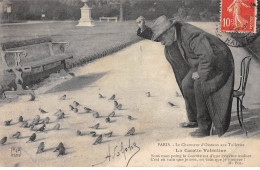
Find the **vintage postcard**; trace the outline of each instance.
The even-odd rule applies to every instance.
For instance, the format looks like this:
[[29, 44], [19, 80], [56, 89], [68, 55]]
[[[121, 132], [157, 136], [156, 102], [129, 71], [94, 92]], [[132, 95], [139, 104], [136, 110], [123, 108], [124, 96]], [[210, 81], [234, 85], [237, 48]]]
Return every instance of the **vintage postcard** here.
[[259, 4], [257, 0], [0, 0], [0, 62], [1, 66], [0, 81], [0, 167], [6, 167], [260, 167], [260, 97]]

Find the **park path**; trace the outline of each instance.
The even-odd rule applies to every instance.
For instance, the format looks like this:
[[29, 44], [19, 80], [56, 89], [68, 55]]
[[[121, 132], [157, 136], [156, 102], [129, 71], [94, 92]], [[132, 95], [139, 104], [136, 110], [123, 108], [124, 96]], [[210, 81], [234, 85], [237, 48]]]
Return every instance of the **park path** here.
[[[0, 108], [2, 114], [0, 121], [11, 119], [17, 120], [18, 116], [21, 115], [30, 120], [39, 113], [37, 108], [42, 107], [50, 113], [39, 115], [44, 118], [48, 115], [51, 119], [51, 123], [47, 125], [47, 133], [37, 133], [38, 137], [36, 142], [27, 144], [25, 138], [18, 140], [11, 140], [1, 150], [5, 153], [10, 153], [11, 146], [22, 147], [22, 156], [17, 158], [6, 154], [0, 154], [1, 165], [10, 166], [17, 164], [21, 166], [90, 166], [94, 165], [101, 166], [140, 166], [185, 166], [184, 162], [150, 162], [151, 154], [175, 154], [175, 147], [158, 147], [158, 142], [181, 143], [187, 144], [208, 143], [214, 144], [223, 143], [241, 143], [245, 145], [242, 149], [238, 147], [227, 147], [227, 153], [240, 153], [253, 155], [250, 160], [252, 165], [260, 165], [256, 156], [260, 151], [252, 150], [252, 146], [259, 148], [259, 99], [260, 71], [259, 64], [252, 62], [245, 100], [245, 106], [249, 108], [245, 114], [245, 122], [249, 129], [249, 139], [245, 137], [239, 127], [235, 112], [232, 115], [230, 130], [222, 137], [213, 136], [201, 139], [193, 139], [188, 134], [194, 129], [182, 129], [178, 127], [179, 123], [186, 120], [186, 114], [184, 101], [182, 97], [177, 97], [176, 92], [180, 93], [173, 74], [171, 67], [164, 57], [164, 49], [160, 44], [145, 40], [130, 46], [119, 52], [101, 59], [75, 70], [75, 77], [53, 87], [44, 87], [40, 88], [35, 102], [28, 102], [25, 96], [15, 103], [6, 104]], [[104, 138], [101, 145], [92, 145], [95, 139], [89, 136], [76, 136], [76, 130], [90, 131], [90, 126], [100, 122], [99, 134], [113, 131], [114, 135], [112, 138]], [[90, 114], [84, 114], [82, 106], [79, 107], [79, 113], [70, 112], [68, 107], [74, 100], [99, 112], [102, 117], [97, 119]], [[9, 127], [1, 125], [0, 135], [10, 136], [19, 129], [26, 138], [33, 133], [27, 129], [19, 128], [18, 123]], [[116, 94], [116, 100], [123, 105], [123, 110], [116, 111], [116, 117], [112, 118], [112, 123], [105, 123], [105, 117], [113, 111], [113, 102], [107, 100], [112, 94]], [[231, 48], [236, 63], [236, 86], [238, 81], [239, 63], [247, 53], [243, 48]], [[128, 147], [130, 142], [133, 150], [109, 160], [105, 158], [109, 152], [118, 151], [121, 146]], [[68, 155], [59, 158], [52, 151], [61, 140], [66, 146]], [[67, 118], [57, 122], [53, 113], [59, 109], [64, 110]], [[41, 141], [45, 142], [47, 151], [41, 154], [35, 155], [37, 147]], [[128, 137], [124, 136], [131, 127], [135, 127], [136, 135]], [[191, 162], [188, 166], [203, 166], [208, 162]], [[61, 131], [55, 131], [50, 129], [58, 122], [61, 124]], [[57, 99], [65, 93], [69, 98], [63, 102]], [[214, 25], [204, 25], [205, 30], [214, 30]], [[100, 92], [106, 97], [102, 99], [97, 98]], [[131, 115], [134, 119], [129, 122], [126, 115]], [[168, 105], [169, 101], [177, 105], [175, 108]], [[146, 97], [146, 92], [151, 92], [151, 97]], [[214, 162], [207, 166], [220, 165]], [[221, 166], [227, 166], [225, 161]]]

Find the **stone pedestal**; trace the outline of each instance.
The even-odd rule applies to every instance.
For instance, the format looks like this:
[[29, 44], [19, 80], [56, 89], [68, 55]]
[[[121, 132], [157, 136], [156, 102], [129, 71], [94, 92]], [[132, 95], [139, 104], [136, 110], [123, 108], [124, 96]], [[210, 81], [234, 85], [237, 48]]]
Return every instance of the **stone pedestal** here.
[[86, 3], [85, 4], [81, 9], [81, 20], [80, 18], [78, 25], [76, 26], [87, 26], [91, 27], [89, 26], [94, 26], [93, 21], [91, 17], [91, 9], [93, 8], [88, 7]]

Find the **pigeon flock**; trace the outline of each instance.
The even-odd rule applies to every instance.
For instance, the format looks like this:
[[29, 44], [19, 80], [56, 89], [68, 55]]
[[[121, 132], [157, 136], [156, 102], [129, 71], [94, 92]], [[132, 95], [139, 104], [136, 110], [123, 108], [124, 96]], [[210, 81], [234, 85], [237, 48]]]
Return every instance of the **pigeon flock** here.
[[[56, 120], [52, 120], [52, 123], [56, 122], [55, 126], [49, 127], [50, 121], [50, 117], [46, 116], [46, 117], [42, 119], [40, 115], [48, 115], [48, 111], [42, 108], [38, 108], [39, 115], [37, 115], [30, 121], [25, 119], [21, 116], [18, 117], [17, 122], [13, 120], [7, 120], [3, 122], [4, 126], [9, 126], [11, 129], [13, 124], [18, 124], [20, 128], [28, 128], [33, 133], [28, 137], [24, 137], [22, 133], [18, 131], [13, 134], [8, 138], [7, 136], [1, 137], [0, 135], [0, 147], [6, 144], [10, 140], [18, 140], [22, 138], [28, 138], [26, 142], [27, 143], [37, 142], [38, 133], [46, 133], [51, 130], [56, 131], [61, 130], [61, 125], [59, 121], [67, 117], [63, 110], [59, 109], [53, 114], [56, 118]], [[116, 112], [123, 109], [123, 105], [119, 103], [116, 99], [116, 95], [114, 94], [106, 100], [113, 101], [114, 109], [106, 116], [102, 116], [96, 111], [74, 100], [68, 107], [69, 111], [74, 114], [79, 115], [79, 111], [83, 111], [84, 113], [88, 114], [94, 118], [99, 118], [104, 119], [104, 124], [111, 124], [117, 115]], [[108, 132], [99, 134], [98, 132], [101, 126], [103, 126], [102, 122], [98, 123], [94, 123], [88, 127], [90, 131], [83, 131], [78, 129], [75, 134], [75, 136], [89, 136], [94, 138], [92, 145], [102, 144], [104, 138], [110, 138], [114, 136], [113, 131]], [[53, 152], [57, 152], [57, 156], [62, 156], [66, 155], [66, 149], [63, 143], [60, 142]], [[44, 141], [39, 144], [38, 148], [35, 148], [35, 153], [40, 154], [46, 151], [45, 143]], [[128, 131], [121, 136], [132, 136], [136, 134], [136, 127], [130, 127]], [[136, 119], [131, 115], [125, 115], [126, 119], [130, 122]], [[67, 100], [67, 95], [62, 95], [58, 100], [62, 101]], [[99, 93], [98, 98], [103, 100], [107, 97]], [[146, 92], [147, 98], [152, 96], [150, 92]], [[167, 103], [172, 107], [177, 106], [171, 102]], [[176, 98], [181, 96], [176, 91]]]

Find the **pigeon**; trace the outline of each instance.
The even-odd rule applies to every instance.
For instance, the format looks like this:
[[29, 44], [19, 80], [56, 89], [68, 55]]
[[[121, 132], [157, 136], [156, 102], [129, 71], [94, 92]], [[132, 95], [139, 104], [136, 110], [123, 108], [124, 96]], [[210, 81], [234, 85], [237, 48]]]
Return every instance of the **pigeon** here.
[[35, 141], [36, 137], [36, 134], [34, 132], [29, 138], [29, 139], [26, 143]]
[[40, 120], [40, 116], [38, 115], [32, 120], [39, 121]]
[[4, 145], [6, 143], [7, 139], [7, 137], [3, 137], [0, 141], [0, 144]]
[[176, 105], [170, 102], [167, 103], [172, 107], [176, 106]]
[[100, 125], [100, 124], [101, 123], [97, 123], [97, 124], [89, 128], [98, 129]]
[[105, 98], [103, 95], [99, 93], [99, 98]]
[[37, 153], [42, 153], [43, 152], [45, 147], [45, 143], [43, 142], [42, 141], [39, 145], [36, 153], [39, 154]]
[[89, 131], [89, 135], [93, 137], [96, 137], [96, 132], [95, 131], [91, 131], [90, 133]]
[[107, 137], [111, 137], [113, 132], [111, 131], [112, 132], [105, 133], [104, 136]]
[[13, 138], [19, 139], [19, 138], [21, 134], [21, 132], [17, 131], [16, 133], [12, 135], [12, 139]]
[[134, 135], [135, 131], [135, 128], [133, 126], [126, 134], [125, 136]]
[[43, 132], [45, 130], [46, 126], [44, 123], [40, 128], [35, 131], [38, 132]]
[[91, 112], [91, 109], [86, 107], [84, 107], [85, 112], [87, 113]]
[[29, 126], [30, 130], [34, 131], [32, 130], [34, 130], [34, 125], [32, 124], [30, 125]]
[[57, 124], [52, 128], [55, 130], [59, 130], [60, 128], [60, 124], [59, 123]]
[[79, 109], [75, 108], [72, 110], [76, 113], [79, 111], [77, 110]]
[[21, 127], [25, 128], [29, 127], [28, 124], [28, 122], [26, 121], [24, 121], [21, 126]]
[[21, 116], [18, 118], [18, 122], [23, 122], [23, 117]]
[[99, 118], [99, 114], [100, 113], [96, 112], [92, 114], [94, 118]]
[[59, 152], [57, 156], [57, 157], [60, 156], [66, 155], [65, 154], [65, 150], [66, 150], [64, 146], [62, 146], [59, 148]]
[[116, 101], [114, 101], [114, 106], [117, 107], [118, 106], [118, 102]]
[[180, 95], [176, 90], [176, 97], [181, 97], [183, 95]]
[[133, 117], [130, 115], [128, 115], [128, 120], [133, 120]]
[[114, 94], [107, 100], [114, 100], [115, 98], [115, 94]]
[[118, 104], [116, 107], [116, 109], [121, 110], [122, 108], [122, 104]]
[[63, 119], [65, 117], [65, 113], [63, 112], [57, 116], [57, 119]]
[[44, 121], [40, 120], [36, 119], [37, 120], [33, 120], [29, 126], [33, 125], [37, 125], [43, 122]]
[[63, 112], [62, 111], [60, 108], [58, 111], [53, 114], [56, 116], [58, 115]]
[[10, 126], [11, 124], [12, 119], [10, 120], [8, 120], [4, 122], [5, 126]]
[[111, 122], [110, 117], [107, 117], [105, 120], [106, 123], [110, 123]]
[[60, 97], [59, 100], [66, 100], [66, 97], [68, 96], [64, 95]]
[[73, 111], [74, 109], [75, 108], [71, 105], [69, 105], [70, 110]]
[[35, 101], [35, 95], [31, 93], [30, 92], [30, 97], [29, 101]]
[[59, 151], [61, 147], [64, 147], [63, 143], [61, 141], [59, 144], [53, 152]]
[[39, 111], [43, 114], [48, 113], [48, 112], [40, 108], [39, 107]]
[[75, 107], [79, 106], [80, 104], [76, 101], [74, 101], [73, 104]]
[[77, 130], [77, 134], [78, 136], [82, 136], [82, 132], [79, 130]]
[[115, 115], [115, 111], [111, 112], [108, 116], [109, 117], [114, 117]]
[[49, 116], [48, 118], [47, 116], [43, 121], [44, 124], [48, 124], [50, 120]]
[[93, 144], [93, 145], [100, 144], [102, 141], [102, 135], [99, 135], [98, 137]]
[[151, 96], [150, 92], [147, 92], [146, 95], [147, 97], [151, 97]]

